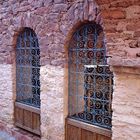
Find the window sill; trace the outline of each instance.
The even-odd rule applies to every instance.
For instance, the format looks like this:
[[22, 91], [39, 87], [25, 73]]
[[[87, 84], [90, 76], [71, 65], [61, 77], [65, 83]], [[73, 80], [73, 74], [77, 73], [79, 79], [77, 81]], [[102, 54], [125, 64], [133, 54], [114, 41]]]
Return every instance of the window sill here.
[[15, 102], [15, 106], [21, 108], [35, 113], [40, 114], [40, 109], [35, 107], [24, 104], [23, 103]]
[[103, 128], [93, 125], [80, 121], [69, 118], [67, 118], [67, 123], [74, 126], [79, 127], [86, 130], [100, 134], [105, 136], [110, 137], [112, 136], [112, 131], [107, 129]]

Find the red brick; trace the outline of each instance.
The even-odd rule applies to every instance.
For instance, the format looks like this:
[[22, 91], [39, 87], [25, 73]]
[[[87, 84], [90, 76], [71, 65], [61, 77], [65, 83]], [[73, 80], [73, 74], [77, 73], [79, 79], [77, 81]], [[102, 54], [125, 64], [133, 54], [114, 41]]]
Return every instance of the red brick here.
[[134, 33], [134, 37], [140, 37], [140, 31], [135, 31]]
[[124, 11], [117, 10], [113, 10], [107, 11], [109, 10], [106, 10], [102, 11], [102, 14], [103, 18], [108, 19], [124, 19], [126, 16]]
[[98, 5], [102, 4], [106, 4], [110, 3], [110, 0], [96, 0], [97, 4], [100, 4]]
[[127, 25], [126, 28], [127, 30], [132, 31], [138, 31], [136, 30], [140, 29], [140, 22], [136, 22], [138, 23], [132, 23]]
[[121, 0], [123, 1], [118, 1], [114, 2], [109, 6], [112, 7], [121, 7], [125, 8], [130, 6], [134, 4], [136, 4], [140, 1], [138, 0]]

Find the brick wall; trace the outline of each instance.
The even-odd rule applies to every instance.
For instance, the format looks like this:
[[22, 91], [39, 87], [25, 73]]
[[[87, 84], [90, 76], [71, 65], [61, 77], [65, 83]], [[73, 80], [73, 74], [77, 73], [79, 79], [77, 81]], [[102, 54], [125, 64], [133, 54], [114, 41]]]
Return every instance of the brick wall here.
[[113, 125], [112, 130], [113, 134], [112, 136], [112, 140], [134, 140], [140, 138], [139, 132], [140, 132], [139, 128], [140, 118], [139, 119], [140, 111], [140, 105], [139, 101], [140, 91], [140, 82], [139, 78], [140, 74], [140, 59], [139, 55], [140, 51], [140, 33], [139, 35], [140, 29], [140, 1], [136, 0], [97, 0], [97, 2], [100, 6], [104, 23], [105, 33], [106, 33], [107, 45], [108, 55], [110, 55], [113, 57], [109, 60], [109, 64], [113, 66], [114, 78], [114, 83], [113, 110], [113, 114], [112, 123]]
[[113, 65], [133, 66], [140, 66], [140, 54], [139, 56], [140, 50], [140, 2], [139, 0], [97, 0], [97, 2], [100, 6], [104, 23], [105, 30], [107, 41], [107, 46], [108, 52], [112, 57], [111, 61], [110, 59], [110, 64]]
[[[74, 31], [82, 22], [89, 21], [94, 21], [102, 26], [103, 26], [106, 36], [108, 54], [113, 57], [109, 60], [110, 65], [129, 66], [138, 67], [140, 66], [140, 17], [140, 4], [139, 0], [96, 0], [96, 2], [93, 0], [48, 0], [27, 0], [19, 1], [11, 0], [5, 1], [4, 0], [0, 2], [0, 65], [0, 74], [5, 75], [0, 77], [1, 84], [0, 89], [0, 108], [3, 112], [0, 118], [8, 123], [13, 124], [13, 103], [15, 96], [15, 76], [14, 71], [15, 67], [14, 60], [15, 62], [14, 56], [16, 44], [16, 36], [23, 27], [30, 27], [35, 31], [38, 37], [41, 51], [41, 116], [42, 126], [41, 124], [42, 139], [59, 140], [64, 139], [64, 128], [65, 116], [67, 116], [67, 86], [65, 86], [67, 82], [67, 51], [69, 39]], [[113, 139], [116, 140], [117, 128], [113, 130]], [[120, 134], [120, 139], [123, 139], [123, 134]], [[114, 115], [118, 113], [115, 109], [114, 111]], [[8, 107], [9, 103], [12, 107], [12, 109]], [[114, 95], [114, 102], [116, 100]]]

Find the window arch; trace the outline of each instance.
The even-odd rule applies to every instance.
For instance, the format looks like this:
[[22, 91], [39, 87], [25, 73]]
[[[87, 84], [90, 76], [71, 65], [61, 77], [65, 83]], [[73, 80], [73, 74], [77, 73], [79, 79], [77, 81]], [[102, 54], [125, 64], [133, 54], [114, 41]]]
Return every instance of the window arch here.
[[68, 117], [85, 122], [105, 128], [110, 129], [111, 129], [112, 112], [111, 105], [113, 89], [113, 74], [110, 70], [109, 66], [107, 65], [106, 50], [103, 30], [101, 26], [95, 23], [87, 23], [78, 28], [71, 38], [68, 50], [69, 64], [69, 97], [68, 106], [69, 108]]
[[39, 80], [40, 74], [40, 51], [37, 37], [35, 33], [32, 29], [25, 27], [21, 33], [19, 35], [17, 40], [16, 53], [16, 102], [18, 102], [32, 106], [39, 108], [40, 108], [40, 78]]

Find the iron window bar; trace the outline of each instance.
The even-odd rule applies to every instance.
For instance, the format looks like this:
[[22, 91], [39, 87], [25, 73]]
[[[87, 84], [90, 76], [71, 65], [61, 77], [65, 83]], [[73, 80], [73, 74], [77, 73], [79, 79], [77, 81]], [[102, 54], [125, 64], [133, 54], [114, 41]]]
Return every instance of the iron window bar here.
[[68, 117], [71, 118], [91, 124], [99, 126], [103, 128], [110, 129], [111, 129], [112, 125], [111, 120], [112, 122], [112, 111], [111, 107], [112, 103], [113, 83], [113, 74], [110, 70], [110, 68], [108, 64], [107, 63], [107, 58], [111, 57], [110, 56], [106, 56], [106, 52], [104, 36], [103, 30], [101, 26], [95, 23], [90, 23], [92, 24], [86, 24], [82, 26], [74, 33], [70, 42], [69, 51], [68, 50], [69, 62], [68, 60], [69, 66], [69, 103], [68, 101], [69, 112]]
[[35, 33], [32, 29], [26, 27], [19, 35], [17, 40], [16, 53], [16, 102], [22, 103], [28, 105], [35, 107], [40, 108], [40, 51], [37, 37]]

